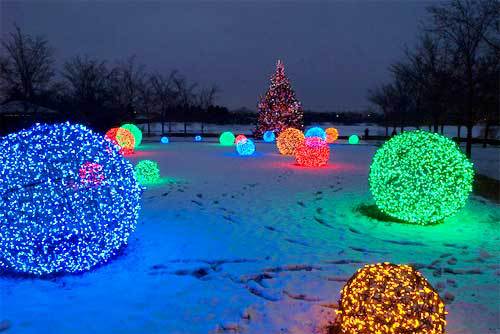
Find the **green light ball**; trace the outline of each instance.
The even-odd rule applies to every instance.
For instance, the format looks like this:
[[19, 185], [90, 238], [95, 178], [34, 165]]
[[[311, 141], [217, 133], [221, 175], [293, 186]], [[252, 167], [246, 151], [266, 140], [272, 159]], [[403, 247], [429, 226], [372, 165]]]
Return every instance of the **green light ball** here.
[[348, 143], [351, 144], [358, 144], [359, 142], [359, 137], [356, 135], [355, 134], [351, 135], [348, 139]]
[[130, 124], [125, 124], [121, 126], [121, 128], [129, 130], [132, 134], [134, 136], [135, 142], [134, 148], [136, 148], [141, 144], [142, 140], [142, 132], [136, 125], [132, 124], [128, 123]]
[[379, 209], [386, 214], [395, 218], [409, 223], [426, 225], [441, 222], [464, 207], [471, 191], [474, 175], [473, 165], [453, 141], [439, 134], [419, 130], [404, 132], [387, 141], [375, 154], [370, 168], [369, 181], [371, 192]]
[[140, 160], [135, 167], [135, 174], [136, 178], [140, 185], [149, 185], [157, 183], [160, 179], [160, 172], [158, 163], [154, 161], [148, 160]]
[[235, 137], [233, 133], [229, 131], [225, 131], [227, 132], [224, 132], [220, 135], [219, 140], [220, 144], [224, 146], [230, 146], [234, 145], [235, 139]]

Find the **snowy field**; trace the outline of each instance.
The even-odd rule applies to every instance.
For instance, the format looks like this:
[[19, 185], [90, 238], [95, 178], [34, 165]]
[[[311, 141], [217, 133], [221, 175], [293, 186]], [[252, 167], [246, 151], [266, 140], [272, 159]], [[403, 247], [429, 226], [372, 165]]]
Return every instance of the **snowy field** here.
[[[146, 143], [130, 160], [153, 159], [160, 163], [163, 182], [144, 191], [139, 223], [123, 253], [109, 263], [84, 274], [63, 276], [45, 280], [7, 277], [0, 277], [0, 318], [6, 333], [24, 334], [111, 333], [129, 334], [148, 333], [187, 334], [210, 333], [287, 334], [327, 333], [327, 327], [333, 321], [340, 290], [348, 278], [364, 264], [384, 261], [413, 264], [423, 273], [447, 303], [447, 334], [479, 334], [500, 333], [500, 265], [499, 238], [500, 206], [473, 195], [465, 209], [438, 226], [413, 226], [381, 220], [374, 208], [367, 182], [369, 165], [376, 146], [333, 144], [329, 166], [317, 169], [300, 168], [293, 164], [293, 158], [280, 156], [273, 144], [257, 143], [257, 155], [246, 158], [237, 157], [233, 147], [222, 147], [214, 143], [174, 142], [168, 144]], [[498, 149], [477, 150], [476, 165], [490, 174], [498, 170]]]

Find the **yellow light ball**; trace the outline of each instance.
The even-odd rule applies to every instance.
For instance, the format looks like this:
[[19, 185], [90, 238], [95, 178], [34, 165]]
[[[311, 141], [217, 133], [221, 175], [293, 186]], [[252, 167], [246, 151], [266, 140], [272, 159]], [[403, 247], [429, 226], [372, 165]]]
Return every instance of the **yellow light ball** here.
[[278, 135], [277, 141], [277, 145], [279, 152], [283, 155], [295, 155], [295, 150], [300, 144], [304, 142], [305, 137], [302, 131], [294, 128], [287, 128]]
[[334, 334], [350, 334], [354, 333], [361, 334], [404, 334], [408, 333], [431, 334], [444, 334], [446, 323], [445, 317], [446, 313], [444, 302], [423, 275], [408, 265], [397, 265], [389, 263], [379, 263], [365, 266], [356, 272], [341, 290], [341, 297], [334, 326]]

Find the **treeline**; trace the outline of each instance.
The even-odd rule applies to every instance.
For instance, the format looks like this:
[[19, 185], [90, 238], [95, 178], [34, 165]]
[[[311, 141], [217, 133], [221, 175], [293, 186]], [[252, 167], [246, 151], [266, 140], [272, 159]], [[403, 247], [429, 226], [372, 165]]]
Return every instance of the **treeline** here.
[[16, 25], [15, 30], [2, 41], [2, 53], [0, 57], [0, 103], [19, 100], [60, 111], [62, 119], [81, 122], [102, 131], [127, 121], [142, 121], [146, 123], [159, 119], [165, 129], [168, 122], [179, 121], [186, 122], [195, 118], [201, 121], [209, 119], [205, 113], [223, 116], [227, 109], [213, 105], [218, 91], [217, 86], [201, 87], [175, 70], [168, 73], [147, 72], [144, 66], [138, 63], [134, 57], [111, 64], [105, 61], [86, 56], [77, 56], [64, 62], [61, 69], [55, 69], [53, 51], [47, 39], [41, 36], [32, 36], [21, 31]]
[[418, 43], [412, 48], [406, 48], [405, 57], [390, 66], [392, 80], [369, 91], [368, 98], [382, 113], [382, 123], [386, 128], [386, 136], [390, 127], [403, 131], [406, 126], [426, 127], [435, 132], [442, 132], [445, 124], [456, 125], [459, 139], [462, 127], [466, 128], [466, 153], [470, 158], [472, 141], [472, 128], [481, 121], [485, 126], [484, 136], [487, 140], [490, 127], [500, 123], [499, 95], [500, 89], [500, 3], [495, 0], [474, 1], [470, 0], [453, 0], [447, 3], [439, 4], [428, 8], [429, 20], [424, 22], [419, 33]]

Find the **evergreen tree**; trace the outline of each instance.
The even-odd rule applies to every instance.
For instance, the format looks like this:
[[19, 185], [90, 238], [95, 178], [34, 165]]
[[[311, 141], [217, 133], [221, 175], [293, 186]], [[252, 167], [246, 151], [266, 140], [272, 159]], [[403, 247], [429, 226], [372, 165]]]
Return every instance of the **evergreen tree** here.
[[303, 113], [300, 102], [297, 99], [288, 79], [285, 74], [284, 65], [281, 60], [278, 60], [275, 73], [271, 78], [271, 84], [265, 96], [260, 101], [258, 106], [259, 110], [258, 123], [254, 134], [258, 137], [262, 136], [264, 132], [269, 130], [273, 131], [277, 134], [288, 127], [292, 127], [303, 130]]

